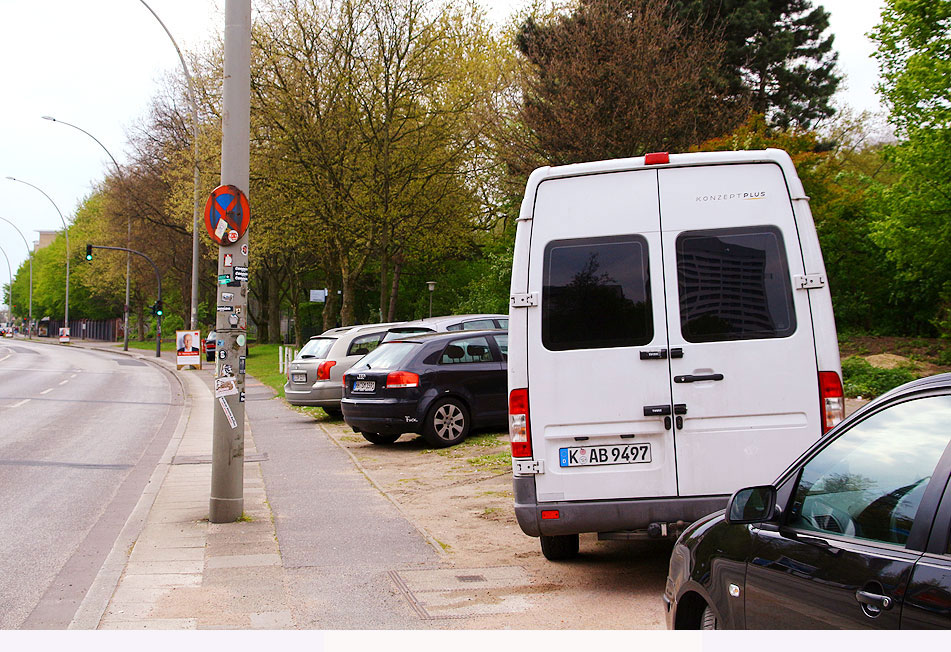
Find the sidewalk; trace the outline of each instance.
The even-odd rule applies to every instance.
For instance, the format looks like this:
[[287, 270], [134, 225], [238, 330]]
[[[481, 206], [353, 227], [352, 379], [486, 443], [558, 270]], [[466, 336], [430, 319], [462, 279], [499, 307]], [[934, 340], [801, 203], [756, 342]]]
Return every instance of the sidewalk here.
[[[253, 462], [258, 456], [247, 419], [245, 425], [244, 506], [246, 521], [217, 525], [208, 522], [213, 420], [213, 404], [209, 370], [176, 372], [187, 398], [180, 423], [141, 498], [75, 616], [69, 629], [295, 629], [285, 590], [285, 577], [271, 512], [266, 499], [260, 463]], [[137, 349], [128, 354], [155, 362], [175, 371], [172, 362]], [[82, 343], [86, 346], [122, 353], [109, 345]]]

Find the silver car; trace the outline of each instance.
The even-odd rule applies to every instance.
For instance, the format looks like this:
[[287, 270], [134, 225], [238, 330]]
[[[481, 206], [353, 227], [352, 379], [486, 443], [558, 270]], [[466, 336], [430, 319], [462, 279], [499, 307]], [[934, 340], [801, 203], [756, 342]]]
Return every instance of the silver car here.
[[505, 314], [465, 314], [425, 318], [413, 321], [405, 322], [390, 328], [382, 341], [386, 342], [403, 337], [430, 332], [440, 332], [470, 330], [507, 330], [509, 317]]
[[287, 374], [288, 380], [284, 387], [286, 400], [292, 405], [322, 407], [329, 415], [339, 418], [342, 414], [340, 408], [343, 375], [358, 360], [377, 347], [390, 328], [403, 322], [351, 326], [332, 329], [310, 339], [301, 349], [288, 367]]

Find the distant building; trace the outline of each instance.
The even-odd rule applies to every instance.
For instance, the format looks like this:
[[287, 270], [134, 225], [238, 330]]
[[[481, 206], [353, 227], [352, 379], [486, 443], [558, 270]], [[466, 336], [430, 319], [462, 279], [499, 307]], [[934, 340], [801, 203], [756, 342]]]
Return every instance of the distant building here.
[[34, 242], [33, 252], [35, 253], [40, 250], [50, 245], [55, 239], [60, 232], [58, 231], [45, 231], [39, 230], [39, 240]]

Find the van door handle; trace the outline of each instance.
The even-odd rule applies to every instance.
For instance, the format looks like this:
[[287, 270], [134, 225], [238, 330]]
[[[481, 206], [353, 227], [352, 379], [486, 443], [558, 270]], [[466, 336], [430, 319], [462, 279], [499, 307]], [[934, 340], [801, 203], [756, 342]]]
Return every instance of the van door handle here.
[[674, 383], [690, 383], [704, 381], [720, 381], [724, 379], [724, 374], [714, 373], [716, 374], [698, 375], [682, 375], [674, 377]]
[[683, 358], [684, 356], [683, 349], [679, 347], [675, 348], [670, 348], [670, 357], [676, 359]]
[[671, 406], [669, 405], [665, 405], [643, 406], [643, 412], [644, 416], [667, 416], [671, 415]]

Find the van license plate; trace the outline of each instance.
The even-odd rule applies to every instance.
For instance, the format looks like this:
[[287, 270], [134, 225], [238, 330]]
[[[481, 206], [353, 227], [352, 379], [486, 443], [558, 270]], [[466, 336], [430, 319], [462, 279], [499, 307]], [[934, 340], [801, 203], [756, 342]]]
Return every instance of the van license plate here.
[[293, 382], [301, 383], [306, 382], [307, 378], [306, 372], [292, 372], [292, 378]]
[[375, 381], [361, 381], [357, 380], [359, 381], [354, 381], [353, 391], [358, 392], [371, 392], [375, 390]]
[[636, 444], [629, 444], [577, 447], [563, 448], [559, 449], [561, 467], [647, 463], [651, 463], [651, 445], [647, 443], [638, 443]]

